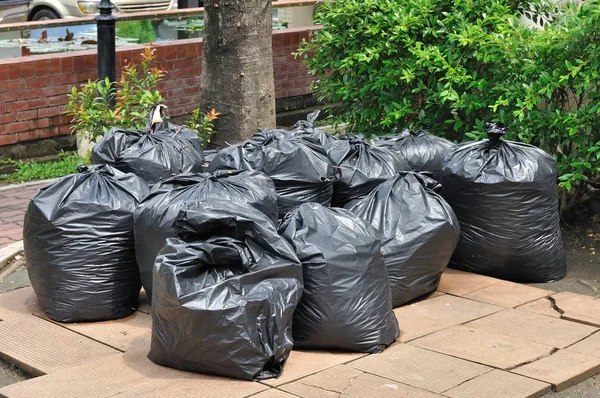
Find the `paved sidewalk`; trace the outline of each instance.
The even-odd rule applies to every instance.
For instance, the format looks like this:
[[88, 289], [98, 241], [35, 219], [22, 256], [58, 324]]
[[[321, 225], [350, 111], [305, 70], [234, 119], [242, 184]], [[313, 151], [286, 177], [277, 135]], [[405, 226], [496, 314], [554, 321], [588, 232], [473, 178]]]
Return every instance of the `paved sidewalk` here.
[[366, 398], [533, 398], [542, 396], [552, 389], [563, 390], [600, 372], [600, 300], [587, 296], [564, 292], [559, 293], [453, 270], [446, 270], [438, 291], [424, 300], [395, 310], [402, 332], [397, 342], [383, 353], [374, 355], [320, 351], [293, 351], [280, 378], [255, 383], [179, 371], [155, 365], [147, 359], [151, 329], [150, 309], [146, 301], [131, 317], [115, 321], [72, 324], [60, 324], [50, 321], [39, 307], [33, 290], [28, 287], [0, 294], [0, 357], [14, 363], [36, 377], [0, 389], [0, 396], [10, 398], [84, 397], [88, 398], [135, 397], [294, 398]]
[[46, 183], [16, 187], [11, 189], [0, 189], [0, 248], [15, 242], [22, 240], [23, 221], [26, 209], [30, 200]]

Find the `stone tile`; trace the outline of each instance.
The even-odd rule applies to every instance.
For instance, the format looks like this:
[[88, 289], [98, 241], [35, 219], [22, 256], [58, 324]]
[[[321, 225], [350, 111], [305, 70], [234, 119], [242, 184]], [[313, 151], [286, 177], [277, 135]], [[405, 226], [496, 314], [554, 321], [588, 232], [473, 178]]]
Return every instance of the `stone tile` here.
[[363, 398], [367, 397], [388, 398], [439, 398], [440, 396], [436, 394], [410, 386], [370, 374], [361, 372], [344, 365], [340, 365], [327, 370], [280, 387], [280, 389], [287, 391], [297, 396], [305, 398], [337, 398], [341, 396], [351, 398]]
[[598, 332], [569, 347], [569, 351], [572, 351], [598, 358], [600, 358], [600, 332]]
[[449, 295], [444, 295], [418, 302], [398, 308], [394, 310], [401, 329], [400, 341], [405, 342], [434, 332], [451, 326], [467, 322], [501, 310], [503, 308], [476, 301]]
[[0, 357], [6, 361], [14, 364], [28, 373], [37, 376], [56, 372], [82, 364], [104, 358], [120, 354], [120, 352], [105, 345], [87, 338], [60, 326], [32, 315], [23, 315], [0, 322]]
[[279, 378], [260, 381], [267, 385], [275, 387], [310, 375], [334, 366], [346, 363], [368, 355], [364, 353], [357, 353], [337, 352], [293, 350], [285, 364], [283, 372]]
[[120, 351], [128, 351], [137, 348], [142, 348], [150, 349], [150, 344], [152, 321], [151, 315], [136, 311], [132, 315], [122, 319], [98, 322], [75, 323], [71, 324], [63, 324], [62, 326], [82, 335], [103, 343]]
[[552, 307], [551, 301], [547, 298], [542, 298], [526, 304], [516, 307], [517, 310], [529, 312], [547, 316], [555, 318], [560, 318], [561, 314]]
[[437, 290], [428, 295], [427, 298], [427, 299], [434, 298], [436, 297], [445, 295], [446, 293]]
[[549, 384], [497, 369], [490, 372], [470, 380], [463, 384], [445, 392], [444, 395], [451, 398], [536, 398], [550, 391], [551, 387]]
[[525, 365], [512, 370], [512, 372], [552, 384], [554, 389], [561, 390], [586, 379], [600, 372], [600, 357], [593, 357], [576, 352], [569, 349], [560, 350], [550, 356]]
[[450, 294], [462, 296], [500, 282], [502, 280], [485, 276], [447, 268], [441, 277], [441, 280], [437, 290]]
[[345, 365], [338, 365], [288, 384], [285, 384], [277, 388], [282, 390], [301, 397], [321, 398], [338, 397], [341, 392], [348, 386], [350, 380], [354, 379], [364, 373], [361, 371]]
[[553, 347], [471, 328], [464, 326], [454, 326], [454, 327], [442, 330], [430, 335], [412, 341], [408, 344], [442, 353], [486, 365], [506, 370], [548, 355], [553, 351]]
[[251, 398], [297, 398], [297, 396], [287, 393], [278, 389], [272, 388], [270, 388], [270, 389], [251, 396]]
[[569, 292], [561, 292], [552, 295], [557, 307], [564, 312], [561, 316], [564, 319], [570, 320], [594, 326], [600, 327], [600, 299], [597, 299], [590, 296], [581, 295]]
[[482, 365], [404, 344], [399, 344], [389, 348], [382, 353], [368, 356], [352, 362], [347, 365], [356, 369], [405, 384], [433, 392], [440, 393], [456, 386], [470, 379], [488, 372], [493, 369]]
[[67, 397], [104, 398], [114, 397], [125, 398], [153, 397], [170, 398], [244, 398], [269, 388], [260, 383], [225, 378], [181, 371], [156, 365], [146, 358], [147, 349], [129, 352], [82, 365], [72, 367], [63, 371], [21, 382], [0, 389], [0, 395], [9, 398], [63, 398]]
[[44, 316], [43, 311], [39, 305], [37, 298], [31, 286], [27, 286], [19, 289], [17, 289], [0, 294], [0, 319], [9, 319], [17, 316], [30, 315], [32, 314]]
[[134, 348], [145, 347], [149, 348], [152, 320], [148, 314], [137, 311], [129, 317], [116, 320], [97, 322], [73, 323], [60, 323], [49, 320], [39, 305], [33, 290], [31, 286], [0, 294], [0, 319], [11, 320], [17, 320], [23, 316], [32, 314], [82, 335], [103, 343], [120, 351], [127, 351]]
[[467, 326], [476, 329], [495, 333], [518, 339], [531, 341], [547, 345], [558, 348], [564, 348], [577, 342], [597, 331], [599, 329], [593, 327], [546, 316], [513, 309], [508, 309], [465, 324]]
[[535, 300], [551, 295], [553, 292], [546, 290], [506, 281], [502, 281], [487, 287], [465, 295], [464, 297], [491, 304], [508, 308], [516, 307]]

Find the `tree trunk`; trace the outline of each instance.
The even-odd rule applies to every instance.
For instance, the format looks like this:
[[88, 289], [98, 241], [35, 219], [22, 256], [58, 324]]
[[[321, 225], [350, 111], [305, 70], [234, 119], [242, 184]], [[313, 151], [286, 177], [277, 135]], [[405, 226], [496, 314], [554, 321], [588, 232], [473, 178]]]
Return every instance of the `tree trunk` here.
[[206, 111], [214, 108], [220, 115], [215, 121], [216, 135], [212, 145], [220, 147], [242, 141], [253, 135], [260, 128], [275, 128], [275, 102], [273, 72], [272, 39], [272, 9], [270, 0], [205, 0], [205, 20], [202, 61], [201, 110]]

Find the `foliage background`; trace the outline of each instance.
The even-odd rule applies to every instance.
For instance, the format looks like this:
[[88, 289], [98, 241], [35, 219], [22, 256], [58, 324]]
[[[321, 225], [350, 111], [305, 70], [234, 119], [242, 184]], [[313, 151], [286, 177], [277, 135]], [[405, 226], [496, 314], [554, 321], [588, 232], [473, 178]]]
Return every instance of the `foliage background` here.
[[[508, 138], [539, 146], [556, 158], [559, 171], [563, 213], [577, 204], [589, 187], [599, 184], [600, 156], [599, 130], [600, 124], [600, 8], [598, 0], [585, 1], [580, 5], [569, 3], [559, 6], [547, 0], [339, 0], [326, 3], [317, 9], [316, 22], [324, 27], [299, 49], [297, 55], [304, 57], [316, 79], [313, 87], [320, 100], [340, 106], [334, 121], [348, 123], [348, 129], [367, 135], [389, 134], [404, 128], [421, 128], [456, 141], [483, 138], [485, 122], [503, 122], [509, 126]], [[518, 22], [523, 14], [542, 22], [541, 29], [531, 28]]]

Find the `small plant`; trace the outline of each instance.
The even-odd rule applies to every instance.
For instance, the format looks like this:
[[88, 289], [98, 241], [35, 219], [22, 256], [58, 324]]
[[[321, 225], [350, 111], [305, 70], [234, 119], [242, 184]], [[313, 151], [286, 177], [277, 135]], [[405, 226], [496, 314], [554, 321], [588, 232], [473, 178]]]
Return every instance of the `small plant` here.
[[[155, 59], [155, 49], [147, 47], [142, 51], [140, 65], [129, 61], [122, 69], [119, 82], [112, 83], [107, 79], [103, 81], [99, 80], [94, 81], [90, 80], [79, 87], [73, 87], [65, 107], [65, 114], [72, 118], [71, 132], [95, 142], [113, 127], [136, 130], [143, 130], [147, 122], [151, 108], [155, 105], [165, 101], [157, 86], [167, 72], [159, 67], [153, 66]], [[213, 110], [202, 116], [199, 109], [193, 112], [191, 120], [187, 125], [192, 129], [196, 131], [203, 142], [209, 142], [211, 137], [214, 133], [214, 127], [212, 121], [220, 114]], [[114, 97], [115, 107], [111, 110], [110, 103]]]
[[214, 120], [221, 114], [212, 109], [204, 114], [200, 114], [200, 109], [195, 109], [192, 113], [191, 119], [189, 121], [186, 126], [193, 130], [197, 132], [199, 138], [203, 146], [209, 143], [211, 139], [214, 134]]
[[0, 175], [0, 179], [12, 183], [17, 183], [34, 180], [40, 180], [61, 177], [65, 175], [77, 172], [77, 164], [86, 162], [86, 160], [81, 158], [76, 154], [72, 154], [61, 152], [58, 161], [41, 163], [30, 161], [20, 161], [14, 162], [17, 166], [16, 170], [13, 174]]

